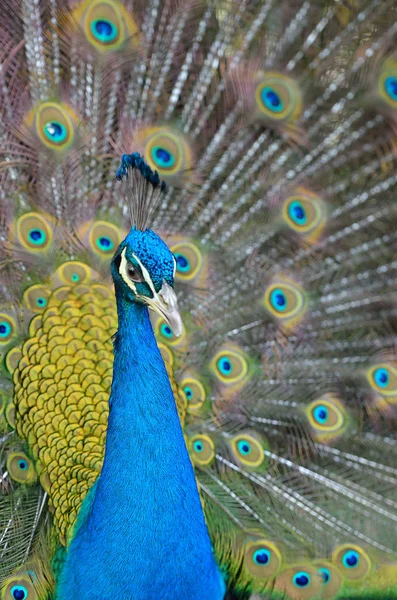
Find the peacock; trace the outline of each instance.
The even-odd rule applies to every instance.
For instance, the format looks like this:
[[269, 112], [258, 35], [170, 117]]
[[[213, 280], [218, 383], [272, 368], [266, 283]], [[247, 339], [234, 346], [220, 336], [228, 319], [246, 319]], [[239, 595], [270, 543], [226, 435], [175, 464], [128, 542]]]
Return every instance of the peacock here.
[[0, 600], [310, 600], [397, 600], [397, 212], [395, 198], [397, 191], [397, 5], [391, 0], [22, 0], [1, 0], [0, 21]]

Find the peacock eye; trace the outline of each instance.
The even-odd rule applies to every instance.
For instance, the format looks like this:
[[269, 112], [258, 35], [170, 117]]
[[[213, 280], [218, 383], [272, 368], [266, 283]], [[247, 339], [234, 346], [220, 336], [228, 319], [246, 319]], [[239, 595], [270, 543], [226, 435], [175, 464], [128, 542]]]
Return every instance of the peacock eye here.
[[244, 564], [253, 575], [261, 579], [273, 576], [278, 572], [282, 562], [282, 556], [276, 545], [269, 541], [259, 539], [253, 542], [248, 543], [245, 551]]
[[13, 586], [11, 590], [11, 594], [13, 599], [18, 600], [24, 600], [28, 597], [28, 593], [26, 588], [21, 585], [17, 585], [19, 586]]
[[139, 271], [133, 264], [129, 263], [127, 269], [127, 273], [129, 278], [133, 281], [137, 283], [144, 281], [142, 275]]
[[294, 585], [299, 588], [303, 588], [307, 587], [310, 583], [311, 577], [310, 579], [310, 574], [305, 571], [300, 571], [294, 575], [293, 580]]

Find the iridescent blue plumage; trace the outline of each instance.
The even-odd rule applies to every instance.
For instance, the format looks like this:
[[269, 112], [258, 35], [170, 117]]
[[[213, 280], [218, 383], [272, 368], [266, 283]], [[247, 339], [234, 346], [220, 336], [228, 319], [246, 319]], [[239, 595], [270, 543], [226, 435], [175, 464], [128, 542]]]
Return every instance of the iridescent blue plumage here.
[[[112, 269], [118, 313], [118, 330], [115, 341], [115, 357], [105, 457], [101, 475], [83, 503], [57, 589], [56, 600], [75, 598], [89, 600], [94, 596], [106, 600], [113, 597], [182, 600], [188, 597], [192, 600], [223, 600], [225, 585], [215, 559], [205, 522], [194, 473], [187, 450], [168, 376], [150, 323], [146, 299], [153, 299], [152, 285], [158, 294], [166, 282], [172, 288], [175, 260], [165, 244], [153, 231], [132, 229], [118, 249], [112, 262]], [[133, 267], [134, 273], [129, 287], [123, 269], [124, 256]]]

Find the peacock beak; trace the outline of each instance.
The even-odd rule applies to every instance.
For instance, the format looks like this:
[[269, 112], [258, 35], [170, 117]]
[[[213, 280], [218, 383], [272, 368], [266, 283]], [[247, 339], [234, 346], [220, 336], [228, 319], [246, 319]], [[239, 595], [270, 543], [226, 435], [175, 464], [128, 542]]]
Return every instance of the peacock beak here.
[[178, 308], [177, 299], [174, 289], [164, 280], [162, 287], [158, 293], [152, 299], [145, 299], [149, 307], [160, 315], [170, 326], [175, 336], [179, 338], [183, 330], [182, 320]]

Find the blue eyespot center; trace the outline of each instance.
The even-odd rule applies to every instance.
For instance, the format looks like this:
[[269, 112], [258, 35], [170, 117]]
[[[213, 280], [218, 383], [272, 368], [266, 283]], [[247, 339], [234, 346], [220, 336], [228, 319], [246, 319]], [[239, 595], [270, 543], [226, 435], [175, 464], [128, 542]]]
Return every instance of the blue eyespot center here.
[[160, 168], [168, 169], [172, 168], [175, 164], [175, 158], [171, 152], [160, 146], [154, 146], [151, 152], [152, 159], [156, 165]]
[[172, 338], [173, 334], [173, 332], [171, 328], [168, 324], [164, 323], [163, 323], [160, 330], [162, 335], [165, 337], [170, 338]]
[[306, 572], [303, 571], [296, 573], [293, 578], [293, 582], [295, 586], [301, 588], [306, 588], [310, 583], [310, 579], [311, 581], [310, 575]]
[[267, 565], [270, 563], [271, 557], [271, 553], [268, 549], [264, 548], [260, 548], [255, 551], [253, 555], [253, 560], [257, 565], [262, 566]]
[[167, 163], [171, 161], [171, 155], [168, 151], [160, 147], [156, 149], [156, 158], [157, 158], [165, 163]]
[[385, 388], [388, 386], [389, 380], [389, 374], [387, 369], [383, 368], [378, 368], [380, 369], [376, 369], [373, 375], [374, 379], [376, 385], [381, 388]]
[[251, 447], [250, 443], [246, 440], [240, 440], [237, 445], [237, 447], [240, 453], [245, 456], [249, 455], [251, 452]]
[[388, 95], [393, 101], [397, 101], [397, 77], [391, 76], [386, 78], [384, 83], [385, 89], [385, 90]]
[[101, 236], [97, 238], [96, 243], [97, 247], [101, 250], [106, 251], [112, 250], [114, 247], [114, 243], [109, 237], [105, 236]]
[[186, 386], [185, 388], [184, 386], [184, 392], [187, 399], [187, 400], [191, 400], [192, 399], [194, 395], [192, 389], [190, 387]]
[[10, 335], [11, 331], [11, 327], [9, 323], [5, 321], [1, 321], [3, 322], [0, 322], [0, 338], [4, 338]]
[[328, 411], [327, 407], [323, 405], [318, 405], [320, 406], [315, 407], [313, 413], [314, 418], [319, 424], [323, 424], [327, 422], [328, 418]]
[[301, 226], [306, 224], [307, 220], [306, 212], [302, 204], [297, 201], [292, 201], [288, 208], [288, 212], [289, 216], [294, 223]]
[[118, 30], [115, 24], [108, 20], [102, 19], [96, 19], [91, 24], [91, 31], [94, 37], [100, 42], [104, 44], [109, 43], [115, 40], [118, 35]]
[[196, 453], [199, 453], [203, 451], [204, 447], [203, 443], [199, 440], [196, 440], [193, 445], [193, 448]]
[[35, 245], [41, 245], [45, 243], [46, 239], [46, 235], [44, 231], [40, 229], [31, 229], [28, 234], [28, 238], [31, 243]]
[[276, 289], [272, 291], [270, 298], [271, 303], [273, 307], [276, 311], [281, 312], [285, 311], [287, 307], [287, 298], [284, 292], [280, 289]]
[[28, 465], [26, 461], [22, 459], [18, 461], [18, 467], [22, 470], [26, 470], [28, 467]]
[[43, 297], [38, 297], [36, 301], [36, 303], [39, 307], [43, 307], [47, 305], [47, 299]]
[[342, 562], [345, 567], [349, 568], [353, 568], [357, 567], [360, 561], [360, 557], [358, 553], [354, 550], [348, 550], [344, 555], [342, 559]]
[[44, 132], [47, 138], [54, 143], [59, 144], [63, 142], [67, 136], [67, 130], [65, 126], [61, 123], [57, 121], [48, 121], [44, 126]]
[[176, 270], [179, 272], [185, 273], [189, 271], [190, 269], [190, 263], [189, 261], [184, 255], [180, 254], [175, 254], [176, 262]]
[[14, 600], [25, 600], [28, 596], [28, 590], [24, 587], [26, 586], [18, 585], [12, 587], [10, 592]]
[[330, 571], [326, 568], [323, 567], [318, 570], [319, 574], [322, 578], [323, 582], [324, 585], [329, 583], [331, 576]]
[[78, 282], [80, 279], [79, 275], [77, 273], [73, 273], [71, 276], [72, 281], [74, 282]]
[[283, 103], [279, 95], [273, 88], [269, 87], [264, 87], [261, 92], [261, 98], [263, 103], [266, 108], [272, 112], [277, 113], [281, 112], [283, 109]]
[[226, 357], [222, 357], [218, 360], [217, 364], [219, 371], [224, 375], [229, 375], [231, 374], [233, 370], [233, 366], [230, 360]]

